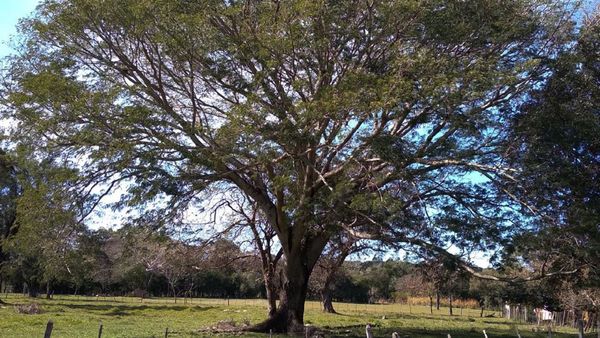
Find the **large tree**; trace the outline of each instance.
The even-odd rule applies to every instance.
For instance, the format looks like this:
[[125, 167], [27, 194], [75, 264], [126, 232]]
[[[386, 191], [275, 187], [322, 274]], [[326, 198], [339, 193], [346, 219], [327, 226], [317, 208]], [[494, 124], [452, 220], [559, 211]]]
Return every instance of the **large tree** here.
[[344, 231], [355, 237], [390, 240], [427, 250], [439, 250], [444, 245], [490, 249], [520, 229], [508, 220], [520, 211], [498, 183], [514, 177], [503, 151], [511, 109], [545, 74], [544, 60], [563, 47], [571, 8], [560, 2], [542, 0], [392, 1], [295, 1], [49, 0], [40, 5], [32, 18], [22, 21], [20, 33], [21, 52], [10, 59], [3, 92], [5, 111], [19, 122], [14, 135], [42, 150], [61, 154], [82, 170], [81, 195], [102, 197], [105, 190], [121, 185], [129, 190], [121, 204], [133, 206], [166, 206], [168, 212], [147, 213], [143, 216], [180, 216], [201, 192], [234, 188], [254, 201], [278, 237], [284, 256], [283, 277], [278, 310], [256, 330], [302, 331], [308, 279], [319, 256], [332, 235]]
[[78, 238], [81, 233], [83, 225], [78, 220], [76, 211], [77, 203], [69, 197], [65, 188], [71, 183], [76, 175], [74, 171], [55, 166], [45, 161], [39, 162], [25, 157], [20, 154], [19, 167], [21, 171], [19, 178], [21, 191], [15, 202], [15, 213], [12, 227], [4, 241], [3, 246], [10, 256], [10, 264], [17, 265], [28, 285], [31, 297], [37, 295], [39, 283], [46, 283], [46, 294], [49, 298], [52, 283], [70, 274], [69, 263], [67, 259], [77, 247]]
[[14, 224], [15, 226], [17, 200], [22, 189], [19, 183], [17, 169], [14, 159], [8, 154], [1, 150], [0, 151], [0, 270], [7, 257], [7, 255], [4, 249], [4, 242], [15, 231]]
[[[5, 243], [8, 237], [15, 232], [16, 206], [21, 189], [18, 178], [17, 169], [13, 159], [6, 153], [0, 149], [0, 286], [2, 286], [5, 275], [5, 268], [8, 258], [8, 254], [5, 247]], [[0, 303], [3, 303], [1, 299]]]
[[521, 164], [518, 183], [509, 186], [515, 194], [530, 200], [528, 207], [538, 210], [546, 216], [537, 220], [542, 234], [533, 242], [530, 236], [523, 236], [522, 247], [531, 251], [532, 259], [543, 262], [548, 266], [558, 262], [578, 265], [582, 262], [590, 266], [593, 271], [598, 269], [600, 241], [600, 29], [600, 6], [583, 23], [576, 40], [571, 49], [550, 62], [552, 72], [546, 84], [534, 92], [519, 114], [514, 116], [512, 129], [515, 141], [509, 150], [515, 163]]
[[573, 274], [569, 279], [549, 280], [551, 290], [555, 290], [563, 306], [579, 311], [586, 309], [598, 312], [597, 297], [600, 290], [600, 93], [600, 6], [581, 21], [581, 26], [572, 48], [550, 62], [551, 74], [546, 83], [534, 92], [519, 114], [515, 115], [513, 122], [514, 145], [510, 149], [514, 162], [521, 164], [519, 183], [509, 186], [517, 196], [529, 196], [529, 208], [540, 210], [546, 216], [537, 220], [533, 233], [525, 234], [515, 241], [515, 255], [530, 266], [552, 270], [558, 266], [578, 268], [577, 274]]

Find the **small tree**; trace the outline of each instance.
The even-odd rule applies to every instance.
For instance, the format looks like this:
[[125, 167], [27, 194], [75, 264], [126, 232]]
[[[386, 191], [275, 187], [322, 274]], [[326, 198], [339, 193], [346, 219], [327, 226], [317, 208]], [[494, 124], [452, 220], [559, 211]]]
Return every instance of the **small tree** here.
[[226, 230], [229, 231], [238, 232], [245, 227], [251, 229], [252, 243], [260, 258], [261, 263], [261, 267], [268, 306], [268, 316], [273, 317], [276, 313], [276, 305], [281, 281], [278, 275], [281, 272], [279, 264], [283, 256], [283, 251], [277, 240], [277, 232], [269, 223], [265, 218], [256, 204], [251, 202], [241, 193], [236, 200], [232, 202], [225, 202], [229, 207], [240, 219], [234, 221], [232, 227]]
[[330, 313], [336, 313], [333, 304], [333, 297], [342, 266], [348, 256], [355, 253], [358, 253], [368, 248], [367, 244], [344, 234], [332, 237], [318, 261], [315, 267], [315, 271], [310, 280], [309, 288], [313, 289], [319, 294], [323, 308], [323, 312]]
[[422, 272], [415, 268], [414, 270], [399, 278], [395, 284], [395, 290], [397, 294], [397, 297], [410, 301], [410, 297], [417, 297], [424, 296], [429, 297], [430, 303], [430, 313], [433, 314], [433, 297], [436, 290], [431, 282], [426, 279]]
[[77, 220], [77, 205], [65, 193], [64, 186], [73, 181], [75, 177], [73, 171], [60, 168], [46, 162], [38, 163], [30, 161], [24, 161], [22, 167], [26, 168], [27, 180], [24, 179], [23, 192], [17, 201], [16, 209], [15, 226], [19, 229], [6, 239], [5, 247], [11, 252], [13, 263], [21, 265], [20, 269], [26, 277], [31, 296], [36, 296], [38, 283], [46, 283], [46, 297], [50, 298], [52, 283], [67, 276], [71, 273], [68, 264], [68, 258], [71, 252], [76, 249], [79, 236], [82, 230], [82, 226]]

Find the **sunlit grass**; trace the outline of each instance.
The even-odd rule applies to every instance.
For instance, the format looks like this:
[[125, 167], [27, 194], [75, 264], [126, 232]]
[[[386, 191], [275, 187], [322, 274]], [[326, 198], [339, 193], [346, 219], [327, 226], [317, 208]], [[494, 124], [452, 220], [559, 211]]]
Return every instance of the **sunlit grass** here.
[[[205, 337], [216, 336], [201, 330], [215, 325], [220, 321], [232, 321], [239, 324], [260, 322], [266, 315], [266, 300], [189, 299], [157, 298], [147, 299], [120, 297], [55, 296], [53, 300], [33, 299], [13, 294], [1, 298], [9, 304], [0, 307], [0, 337], [42, 337], [48, 319], [54, 322], [53, 337], [97, 337], [99, 325], [103, 324], [103, 337], [164, 337], [165, 328], [169, 329], [169, 337]], [[448, 333], [454, 338], [484, 337], [482, 330], [486, 330], [489, 338], [517, 337], [515, 328], [517, 323], [500, 318], [498, 312], [486, 311], [487, 317], [480, 318], [480, 310], [469, 309], [454, 308], [454, 316], [449, 316], [447, 307], [430, 314], [429, 307], [404, 304], [356, 304], [334, 303], [339, 314], [326, 314], [321, 312], [320, 303], [311, 301], [306, 303], [305, 323], [324, 329], [328, 337], [364, 337], [364, 325], [371, 322], [376, 337], [390, 337], [395, 330], [402, 337], [447, 337]], [[19, 314], [14, 309], [14, 304], [26, 304], [34, 301], [41, 305], [43, 312], [35, 315]], [[533, 325], [518, 325], [522, 338], [547, 337], [546, 332], [532, 332]], [[552, 336], [560, 338], [577, 336], [572, 329], [562, 329]], [[246, 334], [247, 337], [265, 337], [264, 334]], [[593, 337], [596, 333], [590, 333], [587, 337]]]

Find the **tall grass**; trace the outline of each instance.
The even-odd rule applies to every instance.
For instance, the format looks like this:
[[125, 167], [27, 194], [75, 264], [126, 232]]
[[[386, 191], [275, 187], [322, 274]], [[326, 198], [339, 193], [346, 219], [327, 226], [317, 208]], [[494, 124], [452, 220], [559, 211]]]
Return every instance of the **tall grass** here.
[[[453, 307], [457, 308], [461, 308], [478, 309], [480, 308], [478, 300], [473, 299], [453, 299], [452, 303]], [[408, 302], [412, 305], [430, 306], [430, 297], [408, 297], [407, 303]], [[445, 298], [440, 298], [440, 306], [449, 307], [450, 303], [448, 298], [444, 297]], [[435, 307], [435, 298], [433, 298], [434, 305]]]

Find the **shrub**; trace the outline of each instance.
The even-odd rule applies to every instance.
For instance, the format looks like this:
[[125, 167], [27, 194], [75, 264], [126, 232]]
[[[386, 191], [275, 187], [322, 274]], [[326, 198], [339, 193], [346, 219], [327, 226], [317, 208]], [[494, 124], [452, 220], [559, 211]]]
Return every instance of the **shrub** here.
[[28, 304], [18, 304], [14, 305], [15, 311], [20, 314], [38, 314], [42, 313], [42, 309], [40, 305], [37, 303], [32, 303]]

